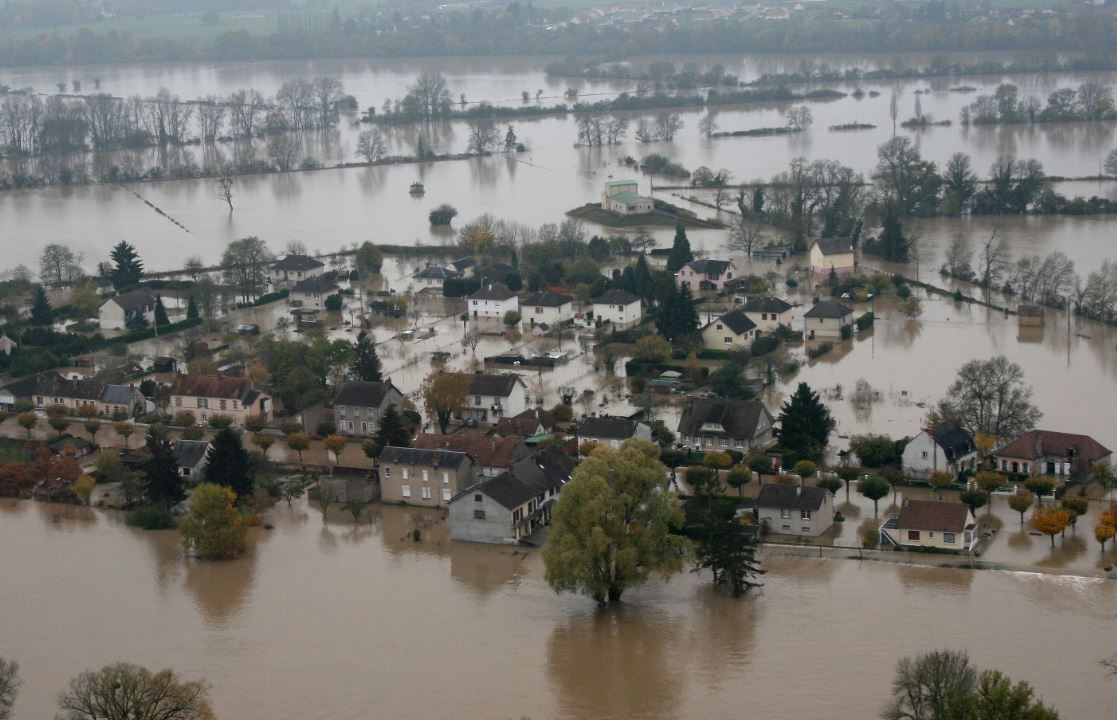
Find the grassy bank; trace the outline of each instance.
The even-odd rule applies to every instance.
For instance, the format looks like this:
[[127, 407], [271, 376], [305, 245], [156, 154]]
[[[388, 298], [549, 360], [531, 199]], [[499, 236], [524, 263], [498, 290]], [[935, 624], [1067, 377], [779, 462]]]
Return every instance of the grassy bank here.
[[651, 213], [636, 215], [620, 215], [603, 210], [599, 203], [591, 203], [570, 211], [566, 214], [571, 217], [595, 223], [612, 228], [632, 228], [650, 226], [662, 226], [673, 227], [681, 222], [685, 227], [713, 229], [725, 227], [722, 224], [676, 214], [662, 210], [655, 210]]

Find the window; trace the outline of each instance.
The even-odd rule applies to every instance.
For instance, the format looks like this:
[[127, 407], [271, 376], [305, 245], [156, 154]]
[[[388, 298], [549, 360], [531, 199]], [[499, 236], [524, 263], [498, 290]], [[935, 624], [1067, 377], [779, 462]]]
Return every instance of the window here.
[[790, 509], [781, 509], [781, 518], [784, 519], [788, 519], [792, 516], [791, 515]]
[[411, 498], [411, 489], [410, 485], [401, 485], [401, 496], [405, 498]]
[[441, 490], [441, 497], [442, 501], [447, 502], [451, 499], [451, 491], [448, 487]]
[[402, 479], [406, 481], [407, 480], [409, 479], [409, 469], [407, 468], [402, 468], [401, 472], [402, 474]]
[[927, 451], [923, 451], [922, 454], [922, 459], [928, 459], [928, 453]]
[[390, 478], [391, 474], [391, 470], [390, 466], [385, 466], [384, 470], [385, 476]]
[[728, 439], [724, 438], [723, 437], [720, 441], [720, 446], [723, 447], [728, 447]]
[[475, 396], [475, 400], [474, 404], [477, 405], [481, 405], [482, 401], [482, 400], [481, 396]]
[[443, 471], [442, 474], [442, 480], [444, 484], [449, 484], [450, 480], [449, 478], [449, 474], [447, 471]]
[[956, 538], [955, 533], [944, 532], [943, 536], [943, 540], [944, 544], [956, 544]]
[[338, 406], [337, 409], [337, 413], [339, 417], [345, 417], [346, 415], [346, 407], [344, 406]]
[[421, 488], [421, 495], [422, 499], [428, 500], [432, 498], [431, 488], [425, 486]]
[[474, 511], [474, 519], [483, 520], [485, 519], [485, 511], [478, 509]]
[[535, 310], [535, 314], [542, 314], [543, 312], [543, 308], [541, 307], [536, 307]]
[[808, 526], [802, 526], [801, 528], [801, 532], [805, 533], [809, 533], [813, 530]]
[[738, 448], [743, 448], [744, 444], [742, 439], [736, 439], [735, 442], [735, 447]]
[[182, 405], [182, 400], [181, 396], [175, 396], [174, 401], [175, 407], [181, 407]]
[[479, 493], [478, 493], [474, 495], [475, 501], [476, 502], [482, 502], [483, 500], [483, 495]]
[[428, 471], [425, 469], [421, 471], [422, 479], [424, 483], [428, 482]]
[[789, 524], [785, 524], [781, 526], [781, 530], [789, 531], [791, 530], [791, 526]]
[[762, 320], [767, 320], [768, 318], [767, 313], [762, 313]]
[[208, 398], [197, 398], [197, 408], [208, 408]]
[[917, 530], [909, 530], [907, 533], [907, 539], [910, 541], [916, 541], [920, 540], [920, 532]]
[[811, 511], [807, 509], [801, 509], [801, 520], [807, 520], [811, 519]]
[[723, 325], [720, 323], [718, 323], [716, 327], [716, 330], [720, 331], [723, 330]]
[[219, 402], [219, 408], [222, 410], [226, 410], [226, 400], [222, 398]]
[[726, 336], [725, 338], [724, 336], [724, 343], [727, 344], [732, 344], [734, 339], [730, 336]]

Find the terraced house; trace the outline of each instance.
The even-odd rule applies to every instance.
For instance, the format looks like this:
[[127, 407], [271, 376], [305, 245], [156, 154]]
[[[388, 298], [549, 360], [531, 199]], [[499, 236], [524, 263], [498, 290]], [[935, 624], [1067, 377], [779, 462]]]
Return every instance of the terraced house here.
[[69, 412], [78, 413], [84, 408], [91, 408], [96, 415], [130, 417], [144, 411], [146, 400], [136, 386], [108, 384], [96, 381], [67, 379], [54, 372], [48, 372], [8, 384], [0, 389], [0, 408], [11, 411], [17, 402], [27, 402], [38, 409], [62, 408]]
[[174, 412], [189, 411], [193, 413], [197, 422], [204, 424], [216, 414], [231, 418], [235, 426], [242, 427], [249, 418], [258, 417], [266, 422], [271, 419], [273, 410], [271, 397], [256, 389], [251, 378], [208, 375], [178, 375], [174, 381], [171, 391], [171, 404]]

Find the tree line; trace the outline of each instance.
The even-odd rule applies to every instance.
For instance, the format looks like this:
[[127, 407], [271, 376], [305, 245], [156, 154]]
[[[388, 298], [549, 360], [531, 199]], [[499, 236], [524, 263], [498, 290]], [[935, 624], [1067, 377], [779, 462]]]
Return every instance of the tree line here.
[[1087, 81], [1074, 88], [1060, 88], [1050, 93], [1045, 102], [1033, 94], [1020, 99], [1018, 86], [1008, 83], [999, 84], [992, 95], [979, 95], [974, 102], [962, 109], [960, 117], [963, 124], [985, 125], [1003, 123], [1035, 123], [1074, 121], [1108, 121], [1117, 120], [1117, 110], [1114, 106], [1113, 90], [1110, 86], [1096, 81]]

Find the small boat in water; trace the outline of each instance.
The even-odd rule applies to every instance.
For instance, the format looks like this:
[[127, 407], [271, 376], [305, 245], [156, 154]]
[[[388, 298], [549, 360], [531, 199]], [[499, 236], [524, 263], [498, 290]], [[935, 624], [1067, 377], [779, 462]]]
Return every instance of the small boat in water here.
[[417, 181], [410, 184], [410, 194], [415, 195], [421, 195], [425, 193], [425, 188], [422, 182]]

